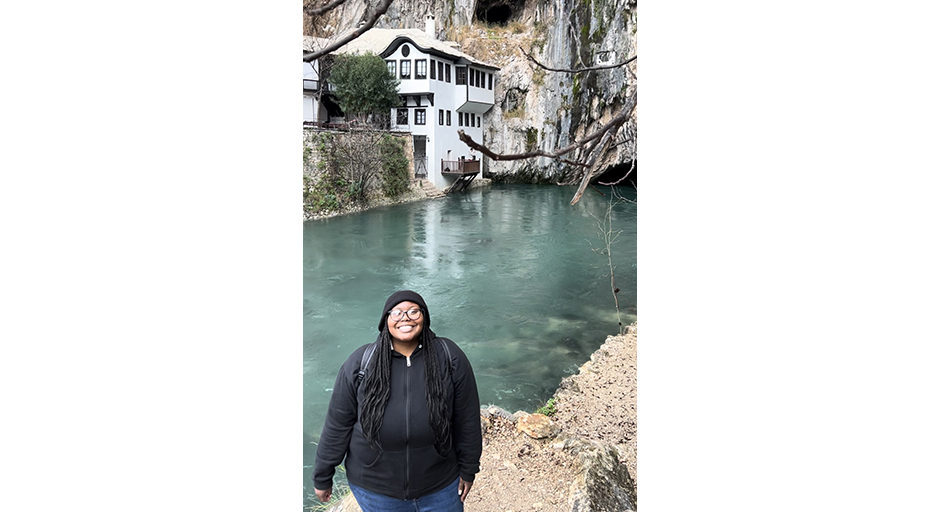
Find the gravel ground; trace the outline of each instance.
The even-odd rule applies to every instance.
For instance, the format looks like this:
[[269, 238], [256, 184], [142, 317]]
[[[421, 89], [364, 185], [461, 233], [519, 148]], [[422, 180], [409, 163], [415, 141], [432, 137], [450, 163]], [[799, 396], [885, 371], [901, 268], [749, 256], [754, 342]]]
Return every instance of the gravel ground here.
[[518, 431], [511, 420], [494, 418], [484, 434], [484, 446], [481, 461], [482, 468], [466, 501], [466, 510], [483, 512], [568, 511], [572, 508], [568, 501], [571, 483], [578, 468], [575, 456], [563, 448], [563, 438], [574, 437], [590, 441], [600, 441], [617, 446], [620, 457], [635, 481], [637, 476], [636, 355], [637, 337], [635, 323], [627, 335], [610, 337], [580, 369], [579, 373], [563, 380], [556, 394], [556, 412], [551, 418], [560, 431], [554, 438], [533, 439]]

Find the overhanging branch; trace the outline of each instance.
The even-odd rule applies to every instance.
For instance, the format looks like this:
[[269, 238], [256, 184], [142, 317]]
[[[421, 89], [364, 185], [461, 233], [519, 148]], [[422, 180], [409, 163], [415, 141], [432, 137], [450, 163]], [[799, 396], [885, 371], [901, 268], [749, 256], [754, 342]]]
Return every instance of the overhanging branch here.
[[338, 49], [361, 35], [372, 28], [380, 17], [386, 12], [394, 0], [383, 0], [365, 22], [365, 23], [353, 31], [343, 36], [332, 43], [321, 49], [313, 52], [303, 54], [303, 62], [310, 62]]
[[569, 164], [587, 168], [588, 164], [561, 159], [560, 157], [577, 149], [584, 147], [589, 143], [603, 136], [614, 127], [618, 127], [624, 123], [632, 111], [632, 108], [624, 108], [613, 119], [593, 133], [570, 145], [552, 152], [538, 150], [515, 154], [497, 154], [485, 146], [476, 142], [462, 130], [458, 130], [459, 139], [473, 149], [477, 150], [494, 160], [505, 161], [526, 159], [540, 156], [563, 161]]

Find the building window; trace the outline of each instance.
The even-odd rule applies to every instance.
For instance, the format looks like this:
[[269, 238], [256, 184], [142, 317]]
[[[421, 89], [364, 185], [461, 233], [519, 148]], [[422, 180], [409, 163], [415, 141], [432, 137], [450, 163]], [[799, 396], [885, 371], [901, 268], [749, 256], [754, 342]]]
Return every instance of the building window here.
[[410, 47], [406, 44], [402, 46], [401, 53], [403, 57], [408, 57], [410, 53]]
[[458, 126], [463, 126], [463, 114], [462, 112], [458, 112]]
[[430, 78], [432, 79], [436, 79], [436, 67], [435, 62], [434, 60], [430, 60]]
[[415, 79], [427, 79], [427, 60], [415, 60]]
[[400, 63], [400, 77], [404, 79], [410, 79], [411, 75], [411, 60], [402, 60]]
[[394, 77], [396, 73], [396, 61], [394, 60], [389, 60], [391, 61], [386, 61], [388, 68], [388, 70]]
[[475, 125], [475, 114], [471, 113], [470, 116], [469, 123], [468, 123], [470, 127], [474, 127]]
[[439, 110], [439, 125], [443, 126], [444, 124], [444, 110], [440, 109]]
[[478, 129], [481, 125], [481, 119], [482, 118], [478, 117], [476, 119], [476, 126]]
[[451, 111], [447, 110], [449, 111], [446, 111], [446, 125], [449, 126], [451, 125]]
[[492, 73], [488, 73], [488, 89], [491, 90], [493, 89], [493, 75]]
[[450, 83], [451, 81], [451, 65], [446, 63], [445, 68], [445, 82]]
[[397, 116], [396, 125], [408, 125], [408, 108], [398, 108], [397, 111]]
[[476, 87], [479, 87], [479, 78], [478, 71], [474, 69], [471, 69], [472, 75], [472, 85]]
[[415, 125], [426, 125], [426, 109], [415, 109]]
[[455, 85], [466, 85], [467, 81], [467, 67], [461, 67], [456, 68]]

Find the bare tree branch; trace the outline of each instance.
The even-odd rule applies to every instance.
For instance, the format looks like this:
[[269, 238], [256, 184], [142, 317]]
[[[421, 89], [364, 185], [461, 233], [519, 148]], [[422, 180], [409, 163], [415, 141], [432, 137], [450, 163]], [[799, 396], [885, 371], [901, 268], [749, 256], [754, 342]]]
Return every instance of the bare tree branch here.
[[603, 152], [603, 149], [609, 141], [611, 137], [612, 131], [607, 131], [601, 141], [596, 147], [600, 147], [601, 151], [594, 153], [590, 159], [589, 164], [589, 168], [585, 170], [581, 183], [570, 203], [572, 205], [576, 204], [580, 199], [586, 187], [593, 175], [598, 156]]
[[[497, 154], [487, 147], [476, 142], [462, 130], [458, 130], [459, 139], [473, 149], [479, 151], [493, 160], [500, 161], [519, 160], [542, 156], [575, 166], [585, 168], [579, 188], [571, 202], [572, 206], [578, 202], [591, 178], [593, 177], [598, 156], [603, 153], [619, 129], [628, 119], [636, 107], [635, 91], [629, 98], [630, 104], [629, 108], [625, 107], [606, 124], [593, 133], [570, 145], [552, 152], [538, 150], [515, 154]], [[561, 156], [578, 149], [582, 149], [582, 156], [579, 160], [590, 155], [588, 163], [561, 158]]]
[[560, 72], [573, 74], [590, 71], [616, 68], [624, 66], [637, 59], [637, 56], [635, 55], [627, 60], [617, 64], [601, 66], [597, 66], [578, 69], [565, 69], [551, 68], [546, 66], [537, 60], [520, 46], [520, 49], [525, 56], [532, 62], [542, 68], [548, 71]]
[[332, 10], [345, 3], [348, 0], [334, 0], [334, 1], [325, 5], [318, 7], [304, 6], [304, 13], [308, 15], [312, 15], [316, 16], [321, 15]]
[[384, 0], [377, 7], [370, 17], [366, 20], [364, 24], [353, 31], [348, 33], [322, 49], [309, 53], [305, 53], [303, 56], [303, 62], [310, 62], [319, 58], [343, 46], [362, 35], [364, 33], [372, 28], [380, 17], [386, 12], [394, 0]]
[[458, 130], [458, 136], [467, 146], [480, 152], [494, 160], [503, 160], [505, 161], [527, 159], [542, 156], [561, 161], [570, 165], [580, 166], [584, 166], [585, 164], [574, 161], [561, 158], [561, 156], [578, 148], [580, 144], [574, 144], [551, 153], [541, 150], [537, 150], [524, 153], [514, 154], [498, 154], [486, 147], [476, 142], [462, 130]]
[[541, 156], [563, 161], [572, 165], [585, 167], [589, 165], [560, 159], [561, 156], [583, 147], [590, 142], [599, 138], [615, 127], [619, 127], [627, 118], [633, 109], [624, 108], [610, 121], [595, 132], [570, 145], [552, 152], [541, 150], [530, 151], [525, 153], [513, 154], [498, 154], [486, 147], [476, 142], [462, 130], [458, 130], [459, 139], [472, 148], [479, 151], [494, 160], [503, 161], [526, 159]]

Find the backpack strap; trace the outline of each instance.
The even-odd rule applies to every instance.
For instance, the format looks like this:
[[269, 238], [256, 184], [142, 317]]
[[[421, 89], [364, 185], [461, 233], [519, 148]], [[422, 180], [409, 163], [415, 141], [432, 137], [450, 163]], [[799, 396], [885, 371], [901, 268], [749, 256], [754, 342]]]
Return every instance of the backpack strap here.
[[453, 376], [454, 364], [448, 347], [446, 341], [441, 337], [441, 343], [443, 347], [446, 357], [446, 362], [447, 360], [451, 380], [453, 380]]
[[375, 349], [375, 344], [370, 344], [363, 353], [361, 360], [357, 378], [357, 384], [361, 383], [364, 379], [365, 373], [367, 366], [370, 361]]

